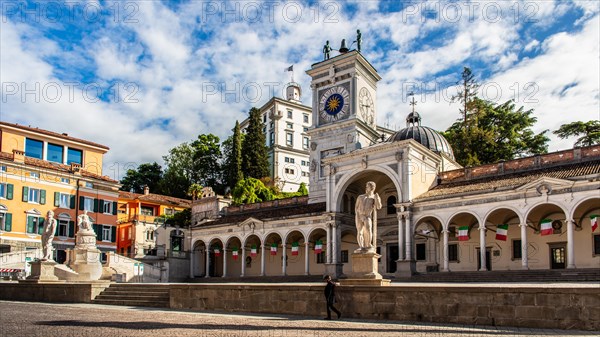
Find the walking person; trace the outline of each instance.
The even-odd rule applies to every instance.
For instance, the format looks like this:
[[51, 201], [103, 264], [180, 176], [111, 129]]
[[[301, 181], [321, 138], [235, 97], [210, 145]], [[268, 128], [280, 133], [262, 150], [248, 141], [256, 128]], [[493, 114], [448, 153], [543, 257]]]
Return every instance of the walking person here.
[[335, 287], [340, 283], [333, 282], [330, 275], [325, 275], [323, 280], [327, 283], [324, 290], [324, 294], [327, 302], [327, 315], [326, 320], [331, 320], [331, 311], [334, 311], [337, 315], [338, 320], [341, 316], [341, 312], [333, 306], [336, 301], [335, 294]]

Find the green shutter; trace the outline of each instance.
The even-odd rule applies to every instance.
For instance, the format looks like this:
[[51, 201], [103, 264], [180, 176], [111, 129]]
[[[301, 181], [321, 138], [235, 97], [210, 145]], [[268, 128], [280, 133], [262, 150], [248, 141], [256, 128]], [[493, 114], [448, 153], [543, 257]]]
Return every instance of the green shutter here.
[[98, 199], [98, 209], [99, 213], [104, 213], [104, 200], [102, 199]]
[[12, 214], [10, 213], [6, 213], [5, 216], [5, 221], [4, 230], [8, 232], [12, 230]]
[[74, 233], [75, 225], [74, 221], [69, 221], [68, 230], [68, 236], [72, 238], [73, 236], [74, 238]]
[[102, 239], [102, 225], [100, 225], [94, 224], [93, 227], [96, 234], [97, 240], [97, 241], [101, 241]]
[[44, 228], [44, 223], [45, 219], [41, 217], [38, 217], [38, 233], [39, 235], [43, 234]]
[[7, 190], [6, 197], [8, 200], [12, 200], [13, 198], [14, 185], [12, 184], [7, 184]]
[[32, 216], [27, 216], [27, 220], [26, 231], [28, 233], [34, 233], [34, 217]]
[[[58, 236], [59, 232], [59, 224], [58, 222], [55, 228], [55, 232], [54, 235], [57, 236]], [[57, 220], [56, 220], [57, 222], [59, 221]]]
[[82, 196], [80, 196], [79, 199], [79, 210], [84, 210], [84, 202], [85, 198]]
[[111, 242], [116, 242], [116, 238], [117, 230], [116, 226], [112, 226], [111, 229]]
[[27, 186], [23, 186], [22, 191], [23, 192], [22, 197], [22, 201], [24, 202], [28, 202], [28, 194], [29, 188]]
[[44, 205], [46, 202], [46, 190], [41, 189], [40, 192], [40, 204]]
[[75, 209], [75, 200], [76, 196], [75, 195], [71, 195], [70, 198], [70, 209]]
[[54, 205], [55, 207], [59, 207], [60, 205], [60, 192], [54, 192]]
[[117, 215], [117, 212], [118, 202], [114, 201], [116, 202], [113, 202], [112, 213], [112, 215]]
[[98, 207], [99, 199], [94, 198], [93, 207], [93, 212], [96, 213], [98, 212]]

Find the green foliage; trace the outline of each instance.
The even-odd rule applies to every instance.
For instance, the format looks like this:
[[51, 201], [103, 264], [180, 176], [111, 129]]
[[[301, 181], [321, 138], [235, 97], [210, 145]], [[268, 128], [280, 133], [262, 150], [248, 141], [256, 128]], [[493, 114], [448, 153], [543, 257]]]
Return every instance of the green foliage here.
[[463, 90], [456, 96], [457, 100], [463, 103], [463, 107], [460, 111], [462, 116], [451, 126], [443, 134], [452, 147], [457, 162], [464, 166], [470, 166], [494, 163], [503, 160], [509, 160], [519, 157], [537, 154], [546, 153], [549, 139], [546, 135], [547, 129], [536, 135], [531, 129], [538, 119], [533, 116], [533, 110], [526, 110], [522, 107], [517, 108], [512, 100], [496, 105], [491, 102], [478, 98], [472, 91], [478, 87], [469, 69], [465, 68], [463, 72]]
[[191, 185], [190, 185], [187, 191], [187, 195], [192, 197], [192, 200], [196, 200], [200, 198], [202, 193], [203, 186], [199, 184], [195, 183]]
[[297, 193], [300, 193], [301, 196], [308, 195], [308, 190], [305, 183], [303, 181], [300, 185], [298, 190]]
[[274, 196], [272, 190], [265, 186], [264, 183], [259, 180], [254, 178], [249, 177], [238, 181], [232, 192], [233, 200], [234, 204], [238, 205], [241, 204], [247, 204], [266, 201], [274, 200]]
[[221, 164], [220, 164], [222, 155], [218, 137], [212, 134], [201, 134], [191, 145], [193, 152], [193, 168], [197, 179], [191, 181], [204, 186], [208, 186], [212, 187], [216, 190], [220, 189], [222, 178]]
[[121, 190], [126, 191], [132, 191], [136, 193], [143, 193], [144, 187], [147, 185], [152, 193], [160, 193], [160, 187], [159, 185], [162, 178], [162, 173], [161, 166], [155, 162], [151, 164], [149, 163], [142, 164], [137, 167], [137, 169], [129, 169], [126, 174], [122, 179], [120, 183], [122, 184]]
[[242, 145], [242, 173], [244, 177], [250, 177], [259, 179], [265, 177], [270, 176], [268, 156], [268, 150], [266, 146], [266, 140], [265, 135], [262, 130], [263, 126], [260, 110], [252, 108], [249, 113], [249, 124]]
[[233, 135], [223, 142], [223, 153], [225, 158], [225, 162], [223, 166], [224, 174], [224, 184], [228, 187], [232, 189], [236, 186], [237, 182], [243, 179], [242, 168], [242, 152], [243, 134], [241, 133], [238, 120], [233, 130]]
[[578, 121], [566, 124], [561, 125], [559, 129], [552, 132], [557, 135], [562, 139], [565, 139], [572, 136], [578, 136], [577, 140], [574, 145], [575, 147], [584, 146], [589, 146], [597, 144], [600, 144], [600, 120], [592, 120], [587, 122]]
[[160, 224], [165, 223], [170, 226], [189, 227], [191, 223], [191, 208], [187, 208], [183, 210], [176, 213], [172, 215], [162, 215], [155, 220]]

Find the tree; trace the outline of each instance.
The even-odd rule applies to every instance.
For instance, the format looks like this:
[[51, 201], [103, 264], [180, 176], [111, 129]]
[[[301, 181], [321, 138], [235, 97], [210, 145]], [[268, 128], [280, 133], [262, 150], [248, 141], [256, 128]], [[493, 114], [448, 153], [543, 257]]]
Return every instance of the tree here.
[[268, 154], [265, 135], [262, 130], [263, 126], [260, 110], [252, 108], [249, 113], [249, 122], [242, 146], [242, 172], [244, 177], [250, 177], [259, 179], [265, 177], [270, 176]]
[[223, 166], [224, 174], [224, 182], [226, 186], [232, 189], [236, 186], [237, 182], [243, 179], [242, 168], [242, 150], [243, 134], [241, 133], [238, 120], [233, 130], [233, 135], [223, 142], [222, 146], [225, 159], [225, 162]]
[[273, 200], [274, 196], [271, 190], [267, 187], [259, 180], [254, 178], [249, 177], [239, 181], [236, 185], [232, 192], [233, 200], [234, 204], [238, 205], [241, 204], [248, 204], [253, 203]]
[[160, 189], [159, 185], [163, 175], [161, 167], [155, 162], [151, 164], [149, 163], [140, 164], [136, 169], [131, 169], [127, 170], [126, 174], [122, 179], [120, 183], [122, 184], [121, 190], [126, 191], [132, 191], [135, 193], [143, 193], [144, 189], [144, 186], [148, 186], [150, 190], [155, 193], [160, 193]]
[[194, 201], [198, 199], [199, 199], [199, 195], [201, 197], [203, 186], [199, 184], [193, 183], [195, 184], [190, 185], [187, 191], [187, 195], [192, 197], [193, 202]]
[[574, 145], [575, 147], [584, 146], [589, 146], [597, 144], [600, 144], [600, 120], [592, 120], [587, 122], [578, 121], [566, 124], [561, 125], [559, 129], [552, 132], [557, 135], [562, 139], [565, 139], [572, 136], [578, 136], [577, 140]]
[[300, 195], [305, 196], [303, 195], [308, 195], [308, 190], [305, 183], [303, 182], [302, 182], [299, 187], [298, 191], [297, 191]]
[[166, 168], [160, 186], [160, 190], [166, 195], [181, 198], [187, 198], [187, 192], [190, 185], [198, 180], [194, 165], [194, 148], [189, 144], [185, 142], [169, 150], [169, 154], [163, 157], [166, 164]]
[[216, 191], [220, 189], [222, 183], [221, 160], [222, 156], [219, 137], [212, 134], [201, 134], [191, 145], [193, 152], [193, 164], [196, 180], [192, 180], [192, 183], [196, 183], [205, 186], [213, 187]]
[[463, 89], [455, 99], [463, 103], [461, 110], [460, 108], [461, 117], [443, 133], [453, 149], [456, 161], [462, 165], [469, 166], [493, 163], [503, 160], [509, 160], [519, 157], [547, 152], [547, 143], [549, 139], [546, 135], [547, 129], [536, 135], [531, 128], [537, 120], [533, 115], [533, 109], [526, 110], [522, 107], [516, 108], [514, 101], [510, 100], [502, 104], [496, 105], [489, 101], [479, 98], [474, 91], [478, 86], [469, 68], [465, 67], [462, 74]]

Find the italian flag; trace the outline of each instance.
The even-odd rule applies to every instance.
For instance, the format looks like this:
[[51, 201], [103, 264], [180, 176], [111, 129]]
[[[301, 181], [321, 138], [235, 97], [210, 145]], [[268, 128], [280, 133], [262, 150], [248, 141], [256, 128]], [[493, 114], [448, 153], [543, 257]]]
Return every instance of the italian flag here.
[[314, 250], [316, 254], [318, 254], [322, 252], [322, 242], [321, 240], [317, 240], [315, 244]]
[[256, 245], [252, 245], [251, 248], [251, 256], [254, 257], [257, 255], [257, 249]]
[[276, 255], [277, 253], [277, 244], [275, 243], [274, 242], [271, 246], [270, 252], [272, 252], [269, 254], [273, 255]]
[[299, 246], [298, 242], [293, 242], [292, 245], [292, 250], [291, 248], [292, 254], [293, 255], [298, 255], [299, 253]]
[[497, 226], [496, 239], [497, 240], [507, 241], [507, 237], [508, 225], [506, 224], [502, 224]]
[[458, 232], [458, 236], [457, 236], [459, 241], [465, 241], [469, 240], [468, 234], [469, 228], [469, 226], [460, 226]]
[[232, 252], [233, 259], [236, 260], [238, 259], [238, 249], [237, 247], [233, 247]]
[[549, 235], [553, 234], [552, 221], [551, 219], [544, 219], [541, 221], [540, 228], [541, 235]]
[[591, 229], [593, 233], [598, 227], [598, 215], [590, 215]]
[[215, 246], [214, 249], [214, 253], [216, 257], [217, 255], [217, 257], [221, 255], [220, 247], [219, 246]]

